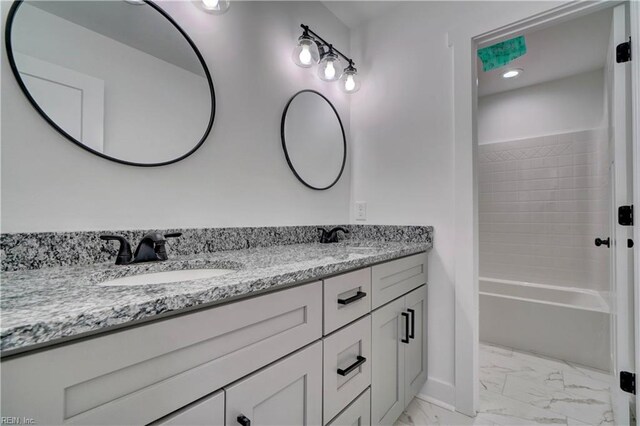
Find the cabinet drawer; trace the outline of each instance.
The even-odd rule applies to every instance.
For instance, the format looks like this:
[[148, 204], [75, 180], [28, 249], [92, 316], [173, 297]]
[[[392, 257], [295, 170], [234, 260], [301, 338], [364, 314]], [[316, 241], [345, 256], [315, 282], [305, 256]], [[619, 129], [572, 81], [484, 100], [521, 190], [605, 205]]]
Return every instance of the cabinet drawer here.
[[324, 414], [324, 420], [331, 419], [343, 409], [370, 385], [371, 381], [371, 315], [367, 316], [332, 335], [324, 339]]
[[324, 280], [324, 335], [328, 334], [345, 325], [369, 313], [371, 309], [371, 267], [359, 270]]
[[322, 334], [322, 282], [305, 285], [160, 321], [2, 362], [2, 414], [19, 416], [29, 413], [41, 424], [146, 424], [179, 409], [244, 376], [320, 338]]
[[360, 426], [371, 426], [371, 394], [370, 389], [368, 389], [354, 401], [343, 411], [326, 426], [351, 426], [355, 425]]
[[240, 424], [239, 417], [244, 416], [246, 424], [261, 425], [298, 425], [303, 426], [320, 425], [322, 413], [322, 345], [320, 341], [226, 388], [226, 425], [231, 426], [236, 426]]
[[193, 426], [224, 426], [225, 404], [224, 391], [219, 391], [192, 404], [156, 422], [152, 423], [152, 426], [182, 426], [186, 425]]
[[401, 296], [427, 282], [427, 256], [425, 252], [412, 256], [373, 266], [372, 269], [372, 307], [375, 309]]

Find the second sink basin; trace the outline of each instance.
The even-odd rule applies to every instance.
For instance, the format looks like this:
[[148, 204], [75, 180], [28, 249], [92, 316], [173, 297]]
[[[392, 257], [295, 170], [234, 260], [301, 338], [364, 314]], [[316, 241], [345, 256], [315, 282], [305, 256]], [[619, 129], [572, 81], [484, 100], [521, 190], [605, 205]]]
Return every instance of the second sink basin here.
[[102, 286], [125, 286], [148, 285], [157, 285], [209, 278], [225, 275], [237, 271], [230, 269], [210, 269], [192, 269], [168, 271], [132, 275], [114, 279], [99, 283]]

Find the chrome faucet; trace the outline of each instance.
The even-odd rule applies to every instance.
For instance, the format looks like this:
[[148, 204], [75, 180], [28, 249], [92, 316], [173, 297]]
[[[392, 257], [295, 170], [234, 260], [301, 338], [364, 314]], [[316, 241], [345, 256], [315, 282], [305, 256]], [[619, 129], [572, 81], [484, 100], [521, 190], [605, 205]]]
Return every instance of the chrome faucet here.
[[116, 235], [101, 235], [100, 239], [107, 241], [118, 241], [120, 245], [117, 257], [115, 263], [117, 265], [125, 265], [135, 263], [158, 261], [163, 261], [168, 259], [168, 257], [165, 246], [167, 238], [173, 238], [180, 237], [182, 233], [177, 233], [161, 234], [157, 232], [152, 232], [147, 234], [143, 237], [135, 251], [135, 254], [132, 254], [131, 246], [128, 241], [124, 237]]

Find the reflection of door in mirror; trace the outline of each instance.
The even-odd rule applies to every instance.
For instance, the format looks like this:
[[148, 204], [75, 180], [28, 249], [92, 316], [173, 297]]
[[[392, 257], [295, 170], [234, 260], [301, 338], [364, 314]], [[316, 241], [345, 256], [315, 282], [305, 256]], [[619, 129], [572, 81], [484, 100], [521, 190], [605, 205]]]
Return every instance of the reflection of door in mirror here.
[[38, 109], [73, 141], [113, 159], [143, 165], [155, 165], [174, 161], [189, 153], [202, 143], [211, 126], [215, 102], [208, 72], [190, 42], [158, 7], [149, 3], [133, 4], [122, 1], [34, 1], [26, 0], [17, 7], [10, 26], [11, 36], [10, 42], [17, 75]]
[[54, 122], [73, 137], [95, 151], [103, 152], [104, 122], [104, 81], [58, 65], [16, 52], [14, 56], [24, 82], [29, 88], [31, 94]]

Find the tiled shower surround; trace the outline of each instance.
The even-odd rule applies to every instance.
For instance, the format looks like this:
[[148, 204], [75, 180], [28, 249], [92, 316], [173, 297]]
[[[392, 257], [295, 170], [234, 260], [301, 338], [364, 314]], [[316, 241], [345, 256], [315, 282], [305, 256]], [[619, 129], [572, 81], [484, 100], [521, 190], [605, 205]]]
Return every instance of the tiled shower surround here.
[[483, 145], [479, 146], [479, 212], [480, 276], [484, 277], [583, 288], [608, 292], [609, 270], [608, 263], [609, 251], [604, 247], [597, 248], [594, 244], [595, 237], [608, 238], [609, 180], [609, 143], [606, 129], [596, 129]]

